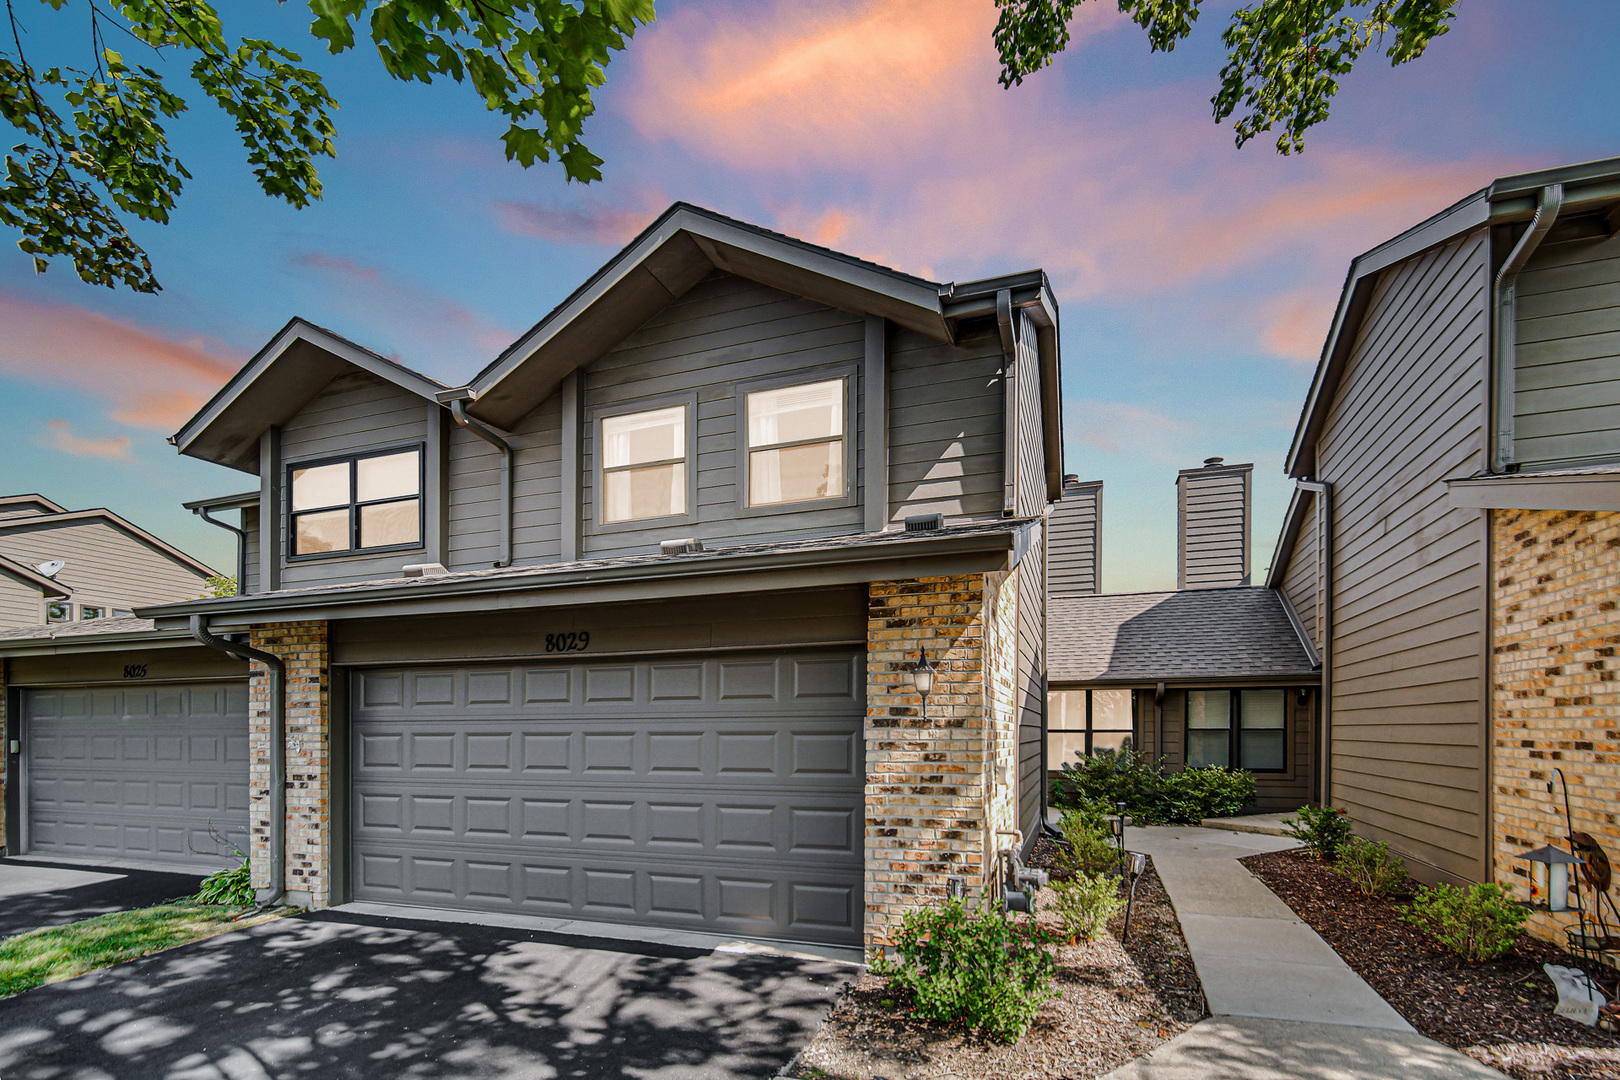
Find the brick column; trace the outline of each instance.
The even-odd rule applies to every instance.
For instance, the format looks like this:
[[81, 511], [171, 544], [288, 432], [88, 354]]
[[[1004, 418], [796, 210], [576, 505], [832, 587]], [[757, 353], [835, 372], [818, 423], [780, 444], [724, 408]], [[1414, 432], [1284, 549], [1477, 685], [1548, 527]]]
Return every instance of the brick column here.
[[[328, 907], [331, 901], [332, 841], [330, 811], [330, 687], [328, 629], [326, 622], [301, 622], [252, 627], [250, 645], [281, 657], [286, 666], [286, 870], [284, 883], [290, 903], [313, 909]], [[250, 696], [251, 814], [253, 879], [255, 888], [269, 887], [269, 795], [270, 718], [268, 708], [269, 682], [263, 665], [254, 663]]]
[[[1520, 900], [1527, 896], [1529, 864], [1516, 857], [1523, 851], [1551, 842], [1565, 848], [1562, 786], [1549, 795], [1545, 788], [1554, 768], [1561, 769], [1568, 784], [1574, 829], [1592, 834], [1620, 867], [1620, 727], [1615, 719], [1620, 697], [1616, 658], [1620, 632], [1620, 513], [1491, 510], [1493, 565], [1491, 606], [1494, 634], [1492, 665], [1493, 708], [1494, 878]], [[1536, 913], [1527, 926], [1534, 935], [1563, 944], [1563, 930], [1575, 917]]]
[[[869, 584], [866, 722], [865, 934], [868, 949], [883, 945], [908, 908], [944, 898], [950, 877], [962, 877], [974, 902], [986, 895], [997, 845], [994, 829], [1013, 827], [1016, 817], [1016, 734], [1012, 670], [1016, 657], [1016, 583], [1010, 574], [937, 577]], [[938, 670], [925, 718], [910, 675], [921, 648]]]

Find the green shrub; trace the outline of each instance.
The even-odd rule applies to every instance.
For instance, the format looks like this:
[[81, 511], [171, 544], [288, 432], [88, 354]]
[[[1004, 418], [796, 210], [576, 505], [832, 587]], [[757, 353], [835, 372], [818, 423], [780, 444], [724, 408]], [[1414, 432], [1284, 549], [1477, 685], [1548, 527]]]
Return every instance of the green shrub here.
[[1334, 870], [1355, 885], [1364, 896], [1384, 896], [1398, 889], [1406, 879], [1406, 865], [1401, 858], [1392, 854], [1387, 844], [1351, 836], [1341, 846]]
[[1136, 824], [1195, 824], [1206, 818], [1233, 815], [1252, 802], [1256, 791], [1255, 778], [1244, 770], [1214, 766], [1186, 769], [1166, 776], [1162, 759], [1156, 760], [1126, 748], [1120, 751], [1100, 750], [1072, 765], [1065, 763], [1060, 776], [1053, 781], [1054, 805], [1064, 809], [1076, 809], [1103, 820], [1116, 814], [1120, 801]]
[[1528, 910], [1513, 903], [1506, 892], [1495, 883], [1480, 883], [1465, 889], [1442, 884], [1433, 888], [1419, 887], [1412, 903], [1402, 908], [1404, 920], [1427, 932], [1463, 960], [1477, 963], [1499, 957], [1513, 947], [1529, 914]]
[[1206, 818], [1231, 816], [1253, 801], [1257, 787], [1254, 777], [1245, 771], [1216, 766], [1183, 769], [1166, 777], [1151, 806], [1150, 815], [1152, 821], [1169, 824], [1197, 824]]
[[213, 906], [250, 906], [256, 901], [251, 882], [250, 861], [244, 857], [241, 865], [235, 868], [220, 871], [206, 878], [193, 899], [197, 904]]
[[1052, 883], [1057, 911], [1071, 937], [1077, 940], [1099, 940], [1104, 936], [1108, 921], [1125, 906], [1126, 901], [1119, 891], [1120, 879], [1115, 875], [1103, 873], [1091, 874], [1080, 872], [1067, 879]]
[[1093, 827], [1091, 821], [1080, 813], [1066, 812], [1061, 821], [1061, 828], [1066, 846], [1060, 845], [1055, 860], [1062, 875], [1095, 874], [1118, 865], [1121, 859], [1120, 849], [1112, 841], [1110, 833]]
[[970, 912], [955, 898], [940, 905], [909, 910], [894, 940], [895, 958], [879, 955], [871, 970], [910, 992], [915, 1013], [923, 1018], [956, 1022], [1004, 1041], [1016, 1041], [1031, 1024], [1044, 1002], [1055, 994], [1050, 985], [1057, 964], [1046, 948], [1056, 940], [1032, 919], [1017, 921], [998, 911]]
[[1313, 807], [1308, 805], [1300, 808], [1295, 817], [1283, 819], [1283, 825], [1288, 834], [1300, 842], [1312, 858], [1331, 861], [1352, 834], [1352, 824], [1345, 811], [1331, 806]]
[[1081, 756], [1077, 764], [1063, 763], [1058, 781], [1064, 800], [1060, 805], [1068, 805], [1067, 801], [1080, 798], [1102, 803], [1105, 813], [1114, 814], [1117, 803], [1124, 801], [1133, 817], [1150, 804], [1163, 782], [1162, 764], [1128, 748], [1120, 750], [1099, 749], [1089, 756]]

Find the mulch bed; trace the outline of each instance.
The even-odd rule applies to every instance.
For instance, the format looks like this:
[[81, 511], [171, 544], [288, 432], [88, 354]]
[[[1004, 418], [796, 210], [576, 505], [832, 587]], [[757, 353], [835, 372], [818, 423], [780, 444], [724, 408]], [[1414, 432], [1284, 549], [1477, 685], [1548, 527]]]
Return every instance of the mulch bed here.
[[1397, 906], [1406, 903], [1418, 883], [1409, 879], [1404, 891], [1388, 899], [1364, 897], [1344, 878], [1298, 851], [1249, 856], [1241, 862], [1280, 897], [1419, 1032], [1521, 1080], [1612, 1080], [1620, 1075], [1620, 1036], [1552, 1014], [1558, 998], [1541, 964], [1585, 967], [1581, 960], [1548, 943], [1525, 936], [1502, 958], [1478, 965], [1464, 963], [1422, 931], [1402, 921]]
[[[845, 986], [822, 1028], [784, 1075], [802, 1080], [828, 1078], [905, 1080], [1084, 1080], [1101, 1075], [1157, 1047], [1206, 1015], [1202, 990], [1169, 898], [1150, 866], [1140, 879], [1132, 912], [1129, 945], [1120, 945], [1123, 913], [1109, 923], [1109, 935], [1101, 941], [1062, 946], [1058, 951], [1059, 970], [1054, 985], [1061, 995], [1048, 1002], [1032, 1026], [1016, 1044], [1009, 1045], [974, 1037], [959, 1025], [916, 1019], [886, 986], [887, 980], [871, 974]], [[1051, 899], [1050, 889], [1038, 895], [1037, 918], [1055, 930], [1060, 921], [1038, 901]], [[1039, 866], [1052, 852], [1043, 838], [1030, 861]]]

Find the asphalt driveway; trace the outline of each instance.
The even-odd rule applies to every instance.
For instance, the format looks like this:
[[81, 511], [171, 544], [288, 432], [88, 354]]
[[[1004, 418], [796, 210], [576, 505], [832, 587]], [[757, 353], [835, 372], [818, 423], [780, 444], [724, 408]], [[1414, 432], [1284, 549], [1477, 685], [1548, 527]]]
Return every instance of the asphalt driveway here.
[[0, 1000], [0, 1075], [9, 1080], [54, 1077], [172, 1078], [176, 1080], [315, 1077], [686, 1080], [773, 1076], [814, 1032], [851, 967], [769, 954], [734, 954], [497, 928], [324, 913], [277, 920]]
[[195, 893], [203, 875], [144, 871], [6, 859], [0, 859], [0, 939], [37, 928], [60, 925], [111, 912], [151, 906]]

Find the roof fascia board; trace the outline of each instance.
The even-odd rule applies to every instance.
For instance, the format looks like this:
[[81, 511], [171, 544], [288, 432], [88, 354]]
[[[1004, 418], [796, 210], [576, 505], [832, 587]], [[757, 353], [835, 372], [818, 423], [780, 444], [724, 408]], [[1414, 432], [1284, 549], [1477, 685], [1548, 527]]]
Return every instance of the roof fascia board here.
[[36, 505], [46, 508], [48, 514], [66, 513], [66, 508], [47, 498], [35, 493], [26, 493], [17, 495], [0, 497], [0, 507], [23, 505]]
[[161, 629], [102, 635], [87, 635], [59, 638], [0, 639], [0, 657], [22, 657], [64, 655], [126, 650], [132, 647], [149, 648], [181, 648], [195, 646], [197, 642], [186, 632]]
[[1284, 557], [1290, 555], [1314, 493], [1296, 486], [1292, 494], [1285, 515], [1265, 584], [1267, 588], [1275, 590], [1279, 589], [1290, 561]]
[[1449, 506], [1461, 508], [1583, 511], [1620, 511], [1620, 476], [1539, 476], [1521, 473], [1503, 476], [1462, 479], [1447, 481]]
[[1322, 679], [1319, 670], [1290, 673], [1220, 677], [1179, 677], [1171, 675], [1114, 679], [1100, 678], [1067, 678], [1057, 675], [1049, 676], [1049, 689], [1054, 690], [1097, 688], [1129, 688], [1151, 689], [1162, 682], [1167, 690], [1190, 689], [1205, 687], [1274, 687], [1281, 683], [1289, 685], [1318, 685]]
[[1313, 669], [1320, 669], [1322, 663], [1320, 655], [1311, 641], [1297, 612], [1287, 597], [1278, 589], [1275, 594]]
[[257, 490], [232, 495], [220, 496], [185, 502], [181, 504], [184, 509], [193, 510], [220, 510], [254, 508], [258, 506], [261, 493]]
[[677, 561], [560, 572], [430, 580], [424, 584], [395, 584], [283, 594], [262, 594], [139, 608], [138, 617], [158, 619], [160, 627], [198, 613], [209, 619], [211, 627], [233, 628], [271, 621], [298, 621], [292, 616], [321, 611], [318, 619], [572, 605], [616, 599], [646, 599], [708, 594], [721, 590], [775, 590], [951, 573], [989, 572], [1005, 568], [1026, 524], [1018, 529], [928, 540], [889, 541], [856, 547], [838, 547]]
[[103, 508], [12, 520], [0, 520], [0, 533], [25, 531], [29, 527], [40, 529], [92, 520], [101, 520], [174, 560], [206, 576], [217, 576], [217, 571], [111, 511]]

